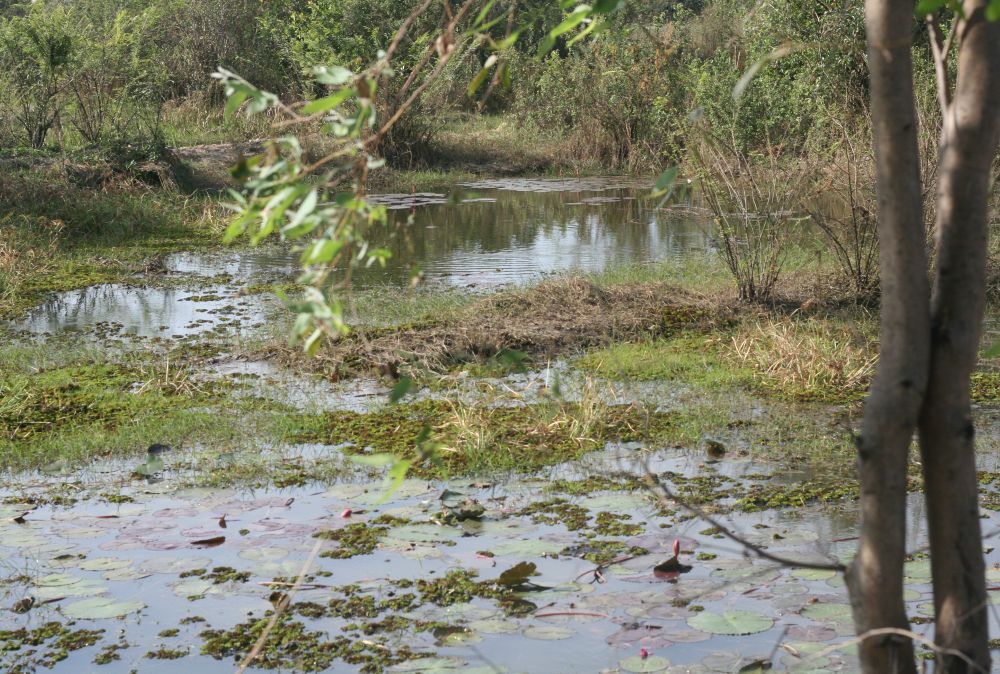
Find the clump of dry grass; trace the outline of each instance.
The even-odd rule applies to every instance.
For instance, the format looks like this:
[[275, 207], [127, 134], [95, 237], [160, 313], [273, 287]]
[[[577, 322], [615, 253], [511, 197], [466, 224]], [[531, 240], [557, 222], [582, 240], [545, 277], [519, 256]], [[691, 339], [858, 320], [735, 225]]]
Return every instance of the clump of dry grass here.
[[155, 363], [141, 363], [138, 368], [140, 382], [132, 392], [137, 395], [153, 390], [158, 390], [169, 395], [193, 395], [203, 393], [203, 389], [194, 377], [195, 371], [191, 365], [185, 363], [172, 365], [168, 356], [162, 365]]
[[729, 348], [731, 358], [751, 371], [757, 384], [764, 388], [792, 398], [807, 400], [837, 400], [859, 397], [866, 391], [877, 363], [877, 342], [873, 334], [862, 327], [861, 331], [853, 331], [843, 324], [827, 320], [789, 318], [785, 319], [764, 319], [742, 325], [733, 336]]
[[[538, 448], [562, 452], [568, 456], [594, 448], [606, 434], [606, 425], [615, 416], [593, 380], [588, 379], [581, 388], [579, 399], [572, 402], [553, 399], [544, 404], [528, 406], [498, 407], [492, 404], [466, 404], [447, 400], [448, 412], [439, 430], [449, 441], [441, 451], [462, 454], [467, 460], [477, 465], [490, 465], [494, 469], [508, 457], [493, 456], [499, 450], [513, 456]], [[515, 419], [517, 423], [497, 423], [502, 419]]]
[[0, 222], [0, 305], [5, 304], [13, 298], [30, 278], [44, 272], [52, 263], [64, 225], [62, 221], [39, 218], [37, 226], [31, 228], [35, 235], [31, 241], [24, 234], [25, 228], [8, 221], [16, 216], [9, 216]]
[[[360, 371], [380, 371], [394, 375], [410, 370], [441, 371], [462, 363], [479, 362], [513, 351], [525, 353], [530, 357], [554, 357], [616, 342], [660, 337], [684, 329], [706, 329], [725, 320], [729, 313], [716, 307], [711, 309], [702, 296], [660, 283], [638, 283], [600, 287], [579, 276], [546, 281], [532, 288], [505, 291], [488, 296], [444, 319], [386, 328], [359, 328], [347, 337], [330, 343], [313, 365], [333, 377]], [[286, 360], [299, 360], [297, 352], [287, 349], [281, 352]]]

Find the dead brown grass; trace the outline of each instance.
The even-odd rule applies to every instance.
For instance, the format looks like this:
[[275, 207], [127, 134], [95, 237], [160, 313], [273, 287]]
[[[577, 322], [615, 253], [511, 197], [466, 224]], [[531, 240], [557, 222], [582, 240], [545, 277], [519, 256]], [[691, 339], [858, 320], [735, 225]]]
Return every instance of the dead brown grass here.
[[[441, 371], [463, 363], [484, 361], [514, 350], [535, 358], [551, 358], [619, 341], [655, 338], [681, 330], [708, 329], [728, 319], [729, 311], [703, 296], [662, 283], [628, 284], [600, 287], [583, 278], [574, 277], [548, 281], [531, 288], [505, 291], [485, 297], [448, 319], [387, 328], [361, 328], [345, 338], [330, 343], [310, 365], [335, 378], [363, 372], [380, 372], [394, 376], [402, 373], [425, 370]], [[303, 365], [298, 351], [282, 347], [277, 355], [288, 362]]]

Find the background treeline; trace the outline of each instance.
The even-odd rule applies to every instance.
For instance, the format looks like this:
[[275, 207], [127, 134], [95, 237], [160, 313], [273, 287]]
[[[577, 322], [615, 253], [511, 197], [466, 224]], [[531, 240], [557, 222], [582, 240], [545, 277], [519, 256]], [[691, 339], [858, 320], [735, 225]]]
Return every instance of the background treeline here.
[[[760, 4], [742, 0], [657, 0], [633, 3], [615, 15], [609, 30], [569, 48], [560, 42], [543, 58], [536, 57], [537, 42], [562, 16], [553, 0], [520, 0], [514, 24], [527, 27], [509, 60], [510, 81], [494, 88], [487, 102], [470, 100], [465, 89], [489, 54], [471, 39], [385, 144], [385, 155], [403, 165], [418, 165], [431, 157], [435, 133], [457, 113], [481, 112], [509, 116], [518, 127], [560, 139], [565, 156], [616, 170], [650, 170], [680, 160], [690, 142], [691, 126], [705, 122], [743, 151], [776, 146], [784, 153], [804, 148], [816, 136], [844, 126], [854, 129], [865, 127], [866, 76], [862, 0], [775, 0]], [[289, 100], [317, 95], [310, 72], [317, 63], [360, 68], [384, 48], [415, 3], [411, 0], [40, 0], [4, 4], [0, 26], [0, 143], [7, 146], [75, 148], [126, 141], [176, 145], [248, 139], [263, 134], [267, 120], [223, 119], [221, 93], [209, 75], [220, 65]], [[410, 34], [397, 65], [397, 82], [388, 82], [379, 94], [390, 107], [395, 89], [426, 47], [419, 25]], [[745, 69], [785, 46], [788, 54], [764, 66], [738, 102], [732, 91]], [[917, 63], [925, 64], [927, 109], [933, 109], [933, 83], [929, 58], [922, 54]], [[436, 5], [423, 17], [429, 27], [440, 20]], [[492, 29], [500, 36], [508, 24], [504, 20]], [[509, 3], [497, 2], [493, 12], [505, 11]]]

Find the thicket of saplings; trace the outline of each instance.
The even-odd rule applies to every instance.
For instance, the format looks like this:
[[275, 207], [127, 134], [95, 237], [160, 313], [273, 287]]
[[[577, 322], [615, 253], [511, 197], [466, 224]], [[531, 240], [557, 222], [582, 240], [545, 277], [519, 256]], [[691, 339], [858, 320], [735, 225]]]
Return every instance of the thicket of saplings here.
[[[525, 29], [509, 58], [511, 79], [484, 101], [467, 97], [466, 88], [489, 55], [485, 47], [469, 39], [379, 148], [392, 165], [414, 168], [440, 161], [434, 139], [445, 125], [473, 114], [502, 115], [524, 133], [555, 138], [559, 162], [596, 171], [650, 173], [681, 163], [701, 187], [702, 201], [715, 213], [722, 256], [744, 300], [770, 300], [785, 266], [798, 220], [808, 216], [828, 240], [830, 253], [853, 296], [871, 298], [877, 279], [874, 196], [866, 95], [862, 0], [829, 5], [810, 0], [779, 0], [761, 5], [750, 0], [659, 0], [628, 4], [612, 18], [608, 29], [569, 48], [563, 41], [541, 58], [535, 53], [540, 38], [563, 17], [554, 0], [520, 0], [513, 21], [500, 21], [493, 29], [499, 36], [513, 24]], [[209, 75], [221, 65], [289, 101], [319, 96], [311, 71], [319, 63], [360, 69], [391, 41], [394, 29], [413, 9], [410, 0], [46, 0], [3, 4], [0, 30], [0, 146], [19, 153], [85, 153], [128, 162], [159, 155], [165, 147], [258, 138], [270, 133], [267, 117], [224, 116], [222, 94]], [[388, 102], [426, 48], [427, 35], [440, 21], [441, 8], [434, 3], [408, 35], [393, 77], [377, 93]], [[930, 51], [922, 27], [914, 20], [921, 110], [930, 148], [938, 125]], [[750, 85], [734, 96], [741, 74], [761, 59], [767, 61]], [[781, 45], [794, 45], [781, 59], [767, 60]], [[496, 2], [492, 11], [503, 12], [513, 3]]]

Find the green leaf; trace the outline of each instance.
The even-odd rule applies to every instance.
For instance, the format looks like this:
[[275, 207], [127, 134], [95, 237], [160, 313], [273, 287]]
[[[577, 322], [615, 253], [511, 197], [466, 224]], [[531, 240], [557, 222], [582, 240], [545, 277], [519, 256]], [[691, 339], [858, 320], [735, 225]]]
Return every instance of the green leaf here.
[[574, 11], [555, 27], [550, 31], [549, 35], [555, 38], [565, 33], [572, 31], [591, 16], [593, 10], [587, 5], [579, 5]]
[[415, 387], [415, 383], [413, 379], [406, 376], [402, 376], [392, 389], [389, 395], [389, 402], [393, 404], [397, 403], [401, 400]]
[[990, 1], [985, 10], [985, 16], [988, 21], [993, 22], [1000, 20], [1000, 0], [990, 0]]
[[311, 357], [315, 356], [318, 352], [322, 344], [321, 339], [323, 333], [322, 329], [317, 328], [312, 333], [304, 342], [304, 351]]
[[247, 112], [250, 116], [265, 111], [273, 105], [278, 102], [278, 97], [272, 93], [258, 90], [251, 97]]
[[410, 460], [398, 460], [390, 467], [385, 479], [384, 493], [378, 502], [379, 504], [387, 502], [403, 482], [412, 464]]
[[384, 454], [360, 455], [354, 455], [350, 457], [352, 462], [373, 467], [384, 467], [392, 464], [397, 461], [397, 457], [391, 454]]
[[587, 5], [578, 5], [574, 11], [548, 33], [538, 46], [538, 55], [543, 56], [549, 52], [553, 48], [558, 37], [577, 28], [580, 24], [589, 19], [592, 13], [592, 9]]
[[679, 167], [676, 166], [666, 169], [658, 178], [655, 185], [655, 189], [659, 191], [666, 190], [673, 186], [679, 171]]
[[491, 28], [507, 18], [509, 12], [504, 12], [504, 13], [487, 22], [483, 24], [478, 25], [474, 30], [481, 33], [488, 31]]
[[308, 265], [319, 264], [324, 264], [331, 261], [343, 247], [344, 242], [330, 239], [321, 239], [314, 242], [307, 250], [303, 257], [303, 263]]
[[749, 66], [733, 88], [733, 99], [737, 101], [741, 99], [744, 92], [758, 72], [764, 67], [772, 62], [799, 50], [801, 47], [790, 44], [785, 44], [776, 48], [766, 55]]
[[468, 97], [472, 98], [488, 77], [490, 71], [497, 61], [497, 56], [494, 54], [489, 57], [482, 68], [473, 79], [468, 86], [466, 93]]
[[244, 90], [234, 90], [232, 94], [229, 97], [224, 109], [224, 117], [228, 119], [249, 97], [249, 93]]
[[312, 189], [303, 200], [299, 207], [287, 226], [283, 228], [283, 231], [294, 229], [304, 221], [315, 209], [318, 202], [318, 190]]
[[495, 0], [489, 0], [481, 10], [478, 14], [474, 23], [474, 26], [479, 26], [483, 22], [495, 3]]
[[600, 14], [607, 14], [616, 11], [624, 6], [625, 4], [624, 0], [595, 0], [593, 7], [593, 12]]
[[947, 0], [921, 0], [917, 4], [915, 10], [915, 14], [919, 19], [923, 19], [927, 16], [933, 14], [938, 11], [946, 5]]
[[326, 112], [337, 107], [351, 96], [355, 94], [355, 90], [350, 88], [345, 88], [329, 96], [314, 100], [302, 107], [301, 114], [309, 115]]
[[163, 471], [165, 467], [163, 460], [158, 457], [152, 457], [136, 468], [136, 473], [147, 477], [152, 476]]
[[567, 42], [567, 47], [572, 47], [578, 42], [593, 34], [604, 31], [607, 25], [605, 21], [593, 21], [583, 30]]
[[348, 69], [340, 66], [334, 66], [330, 67], [324, 66], [320, 66], [315, 69], [314, 73], [318, 82], [329, 85], [338, 86], [344, 84], [354, 77], [354, 73]]
[[224, 237], [224, 243], [228, 244], [232, 242], [237, 238], [241, 236], [246, 232], [249, 222], [252, 218], [252, 214], [248, 214], [230, 223], [227, 227]]
[[495, 48], [499, 51], [503, 51], [511, 47], [516, 43], [520, 36], [521, 32], [520, 30], [516, 30], [506, 37], [495, 44]]

